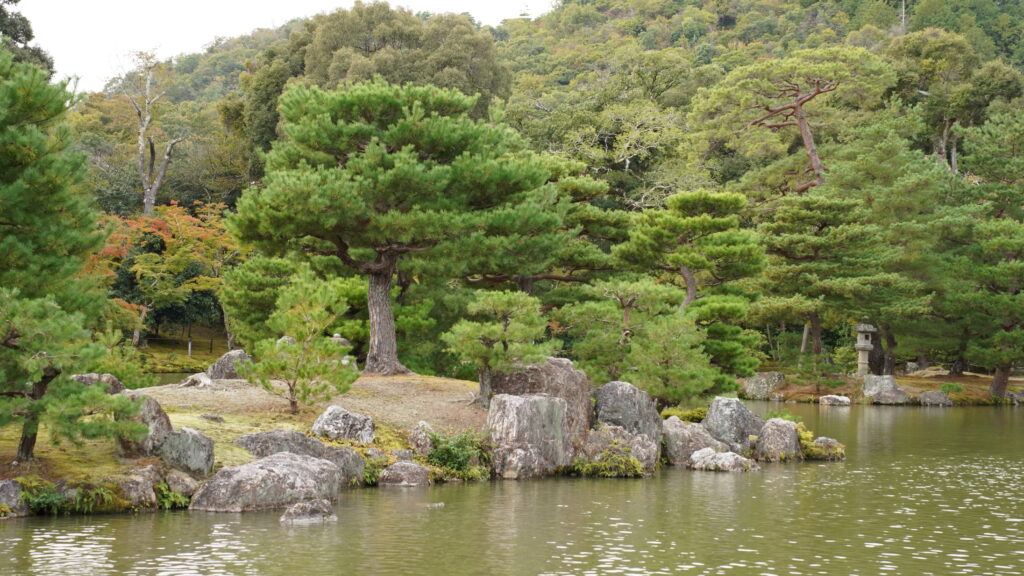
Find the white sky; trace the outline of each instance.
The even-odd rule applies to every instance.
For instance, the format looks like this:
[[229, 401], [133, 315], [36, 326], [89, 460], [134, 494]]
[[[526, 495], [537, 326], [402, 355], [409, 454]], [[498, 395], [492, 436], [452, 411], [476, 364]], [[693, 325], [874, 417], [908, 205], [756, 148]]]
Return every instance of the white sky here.
[[[353, 0], [23, 0], [12, 9], [20, 12], [30, 20], [35, 34], [35, 42], [54, 57], [58, 78], [79, 76], [79, 92], [100, 90], [106, 81], [131, 67], [131, 54], [138, 51], [153, 51], [162, 59], [185, 53], [197, 52], [216, 38], [238, 36], [259, 28], [277, 27], [293, 19], [351, 7]], [[517, 17], [525, 11], [535, 17], [550, 8], [552, 0], [392, 0], [390, 5], [406, 7], [414, 11], [469, 13], [482, 24], [497, 25], [504, 19]]]

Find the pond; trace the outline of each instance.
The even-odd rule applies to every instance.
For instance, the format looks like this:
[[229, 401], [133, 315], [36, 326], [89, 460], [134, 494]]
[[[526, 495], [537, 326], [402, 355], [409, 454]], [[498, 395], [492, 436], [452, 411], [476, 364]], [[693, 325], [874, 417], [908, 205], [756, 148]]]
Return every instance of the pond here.
[[[848, 460], [842, 463], [766, 465], [764, 472], [734, 475], [665, 468], [652, 480], [592, 480], [570, 479], [435, 486], [428, 489], [357, 490], [343, 494], [336, 506], [339, 522], [322, 526], [289, 527], [278, 525], [279, 512], [238, 515], [178, 512], [140, 515], [17, 519], [0, 522], [0, 575], [41, 575], [230, 574], [234, 575], [403, 574], [707, 574], [876, 575], [1024, 574], [1024, 410], [1011, 408], [915, 408], [881, 407], [820, 408], [815, 405], [785, 405], [819, 434], [835, 437], [847, 444]], [[780, 405], [753, 404], [761, 413]]]

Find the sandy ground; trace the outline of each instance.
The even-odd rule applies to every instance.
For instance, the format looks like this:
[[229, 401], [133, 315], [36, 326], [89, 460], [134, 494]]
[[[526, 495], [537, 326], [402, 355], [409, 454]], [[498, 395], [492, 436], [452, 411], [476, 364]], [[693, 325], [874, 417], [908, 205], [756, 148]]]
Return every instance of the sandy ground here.
[[[349, 391], [312, 407], [305, 407], [301, 414], [312, 420], [329, 405], [339, 405], [348, 410], [370, 416], [377, 422], [386, 424], [401, 431], [408, 431], [423, 419], [439, 431], [450, 432], [466, 430], [483, 431], [486, 423], [486, 410], [470, 403], [477, 388], [477, 383], [427, 376], [409, 375], [388, 377], [362, 377], [353, 383]], [[148, 388], [139, 391], [154, 397], [167, 411], [186, 411], [196, 413], [234, 414], [285, 414], [288, 410], [288, 403], [283, 397], [241, 380], [220, 380], [207, 387], [181, 387], [175, 384]]]

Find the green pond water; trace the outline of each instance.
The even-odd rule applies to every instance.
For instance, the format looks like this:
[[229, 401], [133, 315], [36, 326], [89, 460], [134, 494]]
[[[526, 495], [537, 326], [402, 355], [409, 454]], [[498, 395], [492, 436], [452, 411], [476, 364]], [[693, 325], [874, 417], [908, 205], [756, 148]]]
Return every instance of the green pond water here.
[[[820, 408], [814, 405], [786, 405], [820, 435], [832, 436], [847, 444], [848, 460], [842, 463], [767, 465], [763, 472], [744, 474], [698, 473], [667, 467], [651, 480], [592, 480], [570, 479], [435, 486], [427, 489], [356, 490], [343, 494], [336, 506], [339, 523], [289, 528], [278, 523], [279, 512], [240, 515], [178, 512], [139, 515], [16, 519], [0, 522], [0, 575], [152, 575], [489, 574], [524, 574], [879, 575], [1024, 574], [1024, 408], [943, 409], [880, 407]], [[754, 409], [763, 412], [780, 406], [754, 403]]]

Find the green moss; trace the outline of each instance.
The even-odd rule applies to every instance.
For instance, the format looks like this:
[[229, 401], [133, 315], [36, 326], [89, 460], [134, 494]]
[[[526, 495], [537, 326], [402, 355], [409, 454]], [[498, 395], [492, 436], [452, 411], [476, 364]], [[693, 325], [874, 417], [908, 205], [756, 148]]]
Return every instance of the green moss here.
[[4, 504], [0, 504], [0, 518], [4, 518], [11, 515], [13, 511], [10, 507]]
[[672, 416], [676, 416], [683, 421], [695, 423], [700, 423], [706, 418], [708, 409], [707, 407], [699, 407], [690, 409], [680, 406], [675, 406], [666, 408], [661, 411], [661, 417], [666, 419]]
[[839, 444], [835, 446], [823, 446], [814, 443], [815, 437], [813, 432], [805, 427], [803, 423], [797, 423], [797, 429], [804, 458], [805, 460], [815, 460], [836, 461], [845, 459], [845, 445]]
[[576, 458], [570, 467], [569, 473], [573, 475], [588, 477], [615, 478], [637, 478], [645, 476], [643, 465], [629, 453], [628, 448], [624, 449], [614, 446], [600, 454], [595, 461], [589, 461], [583, 458]]

